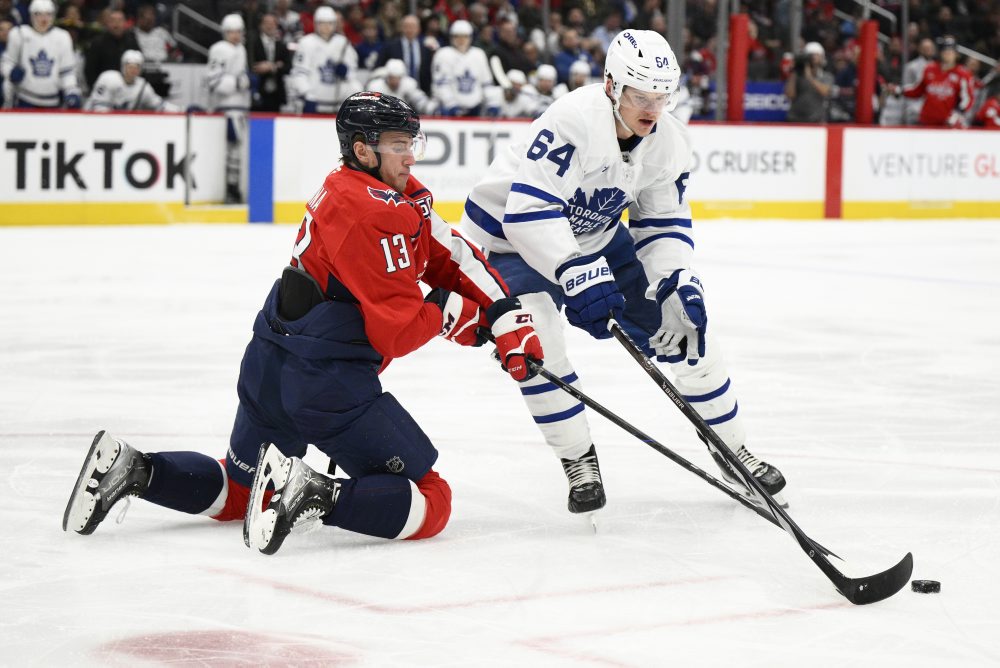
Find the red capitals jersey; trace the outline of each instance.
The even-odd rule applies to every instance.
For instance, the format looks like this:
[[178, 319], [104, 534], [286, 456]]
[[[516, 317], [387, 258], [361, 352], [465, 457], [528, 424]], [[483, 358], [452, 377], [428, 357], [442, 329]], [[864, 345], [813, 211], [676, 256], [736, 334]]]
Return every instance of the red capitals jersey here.
[[983, 105], [976, 114], [976, 120], [980, 123], [987, 129], [996, 130], [1000, 130], [1000, 101], [995, 97], [990, 97]]
[[945, 126], [952, 112], [957, 110], [964, 113], [969, 109], [973, 101], [972, 75], [964, 66], [958, 65], [946, 71], [938, 62], [931, 62], [924, 70], [922, 79], [916, 84], [903, 90], [904, 96], [912, 98], [925, 97], [919, 120], [920, 125]]
[[364, 317], [366, 334], [373, 348], [388, 360], [417, 350], [441, 331], [443, 314], [438, 306], [425, 302], [418, 281], [455, 292], [486, 307], [508, 293], [504, 283], [479, 250], [470, 245], [432, 210], [432, 194], [410, 175], [403, 195], [366, 173], [343, 166], [331, 172], [309, 202], [293, 251], [292, 266], [302, 266], [319, 284], [329, 298], [355, 298]]

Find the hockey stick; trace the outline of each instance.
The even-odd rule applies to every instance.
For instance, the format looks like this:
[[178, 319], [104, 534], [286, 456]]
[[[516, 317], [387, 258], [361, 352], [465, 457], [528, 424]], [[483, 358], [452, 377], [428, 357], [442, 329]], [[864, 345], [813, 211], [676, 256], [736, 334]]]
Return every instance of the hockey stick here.
[[895, 594], [908, 583], [913, 567], [912, 554], [908, 552], [900, 562], [884, 572], [862, 578], [850, 578], [841, 573], [826, 557], [818, 544], [806, 535], [764, 489], [745, 466], [730, 450], [722, 440], [680, 394], [673, 385], [632, 340], [613, 317], [609, 319], [608, 328], [613, 335], [695, 427], [725, 460], [747, 489], [759, 503], [769, 508], [775, 519], [796, 541], [809, 557], [851, 603], [859, 605], [881, 601]]
[[[779, 528], [785, 529], [771, 514], [681, 456], [671, 450], [637, 428], [580, 390], [574, 387], [555, 374], [530, 359], [529, 364], [531, 369], [596, 412], [683, 468], [693, 473], [745, 507], [759, 515]], [[826, 555], [840, 559], [839, 556], [816, 543], [816, 547]]]
[[497, 55], [493, 55], [489, 59], [490, 68], [495, 79], [498, 85], [505, 90], [512, 88], [512, 84], [503, 67], [501, 59]]

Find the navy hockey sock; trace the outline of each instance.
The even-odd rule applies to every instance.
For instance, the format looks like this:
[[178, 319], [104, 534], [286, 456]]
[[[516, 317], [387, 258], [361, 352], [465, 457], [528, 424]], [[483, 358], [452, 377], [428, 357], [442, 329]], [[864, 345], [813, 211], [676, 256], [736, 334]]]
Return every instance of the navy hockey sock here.
[[199, 514], [209, 508], [216, 500], [222, 491], [225, 482], [223, 472], [218, 461], [200, 452], [174, 452], [152, 453], [148, 455], [152, 463], [152, 478], [143, 499], [162, 506], [190, 514]]
[[391, 539], [397, 537], [404, 528], [409, 517], [412, 503], [416, 501], [423, 504], [423, 498], [413, 499], [409, 480], [401, 476], [386, 474], [378, 474], [356, 479], [338, 479], [342, 486], [333, 511], [322, 520], [326, 524], [368, 535]]

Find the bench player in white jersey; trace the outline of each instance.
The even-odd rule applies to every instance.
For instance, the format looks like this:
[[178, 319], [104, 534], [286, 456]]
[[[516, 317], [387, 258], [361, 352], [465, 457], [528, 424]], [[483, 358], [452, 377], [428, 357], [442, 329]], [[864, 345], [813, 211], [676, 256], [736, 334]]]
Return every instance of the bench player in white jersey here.
[[399, 59], [389, 59], [384, 66], [384, 75], [372, 79], [366, 86], [366, 90], [394, 96], [404, 100], [420, 114], [434, 115], [439, 107], [419, 86], [416, 80], [406, 74], [406, 67], [403, 61]]
[[121, 70], [108, 70], [102, 73], [95, 82], [94, 89], [84, 106], [84, 110], [100, 112], [119, 111], [164, 111], [175, 112], [180, 111], [179, 107], [164, 100], [158, 95], [141, 75], [144, 59], [142, 52], [135, 50], [126, 50], [121, 57]]
[[222, 19], [221, 28], [223, 39], [213, 44], [209, 49], [206, 81], [209, 92], [209, 111], [223, 113], [227, 120], [226, 188], [226, 201], [230, 203], [242, 202], [241, 177], [243, 161], [243, 147], [247, 132], [247, 121], [251, 100], [251, 84], [249, 76], [247, 51], [244, 44], [245, 24], [240, 14], [228, 14]]
[[[559, 310], [564, 304], [568, 321], [599, 339], [611, 337], [607, 327], [611, 312], [648, 355], [669, 364], [679, 389], [771, 494], [779, 492], [786, 482], [778, 469], [754, 457], [744, 445], [745, 434], [736, 398], [717, 343], [708, 332], [702, 284], [691, 266], [694, 247], [690, 207], [684, 194], [693, 158], [687, 128], [668, 114], [681, 74], [669, 45], [659, 33], [629, 29], [617, 35], [607, 54], [604, 84], [587, 85], [558, 99], [530, 126], [528, 142], [501, 152], [467, 199], [461, 229], [489, 251], [488, 259], [527, 308], [535, 314], [535, 327], [546, 353], [545, 367], [574, 386], [579, 380], [567, 356]], [[596, 452], [581, 403], [539, 376], [521, 384], [521, 392], [536, 423], [561, 460], [570, 485], [569, 508], [571, 512], [592, 512], [606, 503]], [[722, 458], [712, 453], [727, 479], [738, 484]], [[619, 221], [627, 207], [629, 226]]]
[[449, 31], [451, 45], [442, 47], [435, 52], [432, 61], [432, 96], [440, 104], [442, 116], [478, 116], [484, 114], [485, 88], [494, 84], [493, 77], [485, 52], [478, 47], [472, 46], [473, 26], [466, 20], [458, 20], [453, 23]]
[[80, 91], [75, 72], [76, 58], [69, 33], [58, 27], [54, 27], [55, 6], [52, 0], [32, 0], [29, 7], [30, 25], [20, 25], [10, 30], [7, 47], [0, 62], [0, 74], [3, 78], [5, 106], [20, 108], [57, 108], [63, 106], [72, 109], [81, 107]]
[[315, 33], [304, 36], [298, 43], [291, 74], [297, 94], [303, 98], [303, 112], [311, 114], [329, 114], [336, 113], [343, 101], [364, 88], [357, 78], [358, 58], [357, 53], [345, 35], [336, 33], [338, 18], [332, 7], [321, 6], [316, 9], [314, 16]]

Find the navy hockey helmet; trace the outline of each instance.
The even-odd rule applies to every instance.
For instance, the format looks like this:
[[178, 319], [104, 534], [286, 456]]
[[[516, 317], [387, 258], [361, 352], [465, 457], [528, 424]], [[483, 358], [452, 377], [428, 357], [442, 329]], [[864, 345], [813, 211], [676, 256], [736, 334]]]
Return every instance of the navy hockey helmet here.
[[378, 144], [381, 133], [389, 131], [397, 131], [404, 132], [415, 138], [420, 135], [420, 123], [418, 114], [404, 101], [396, 97], [375, 92], [361, 92], [348, 97], [341, 106], [336, 117], [336, 126], [342, 154], [348, 162], [355, 163], [356, 159], [353, 152], [353, 145], [359, 135], [363, 136], [365, 143], [374, 146]]

